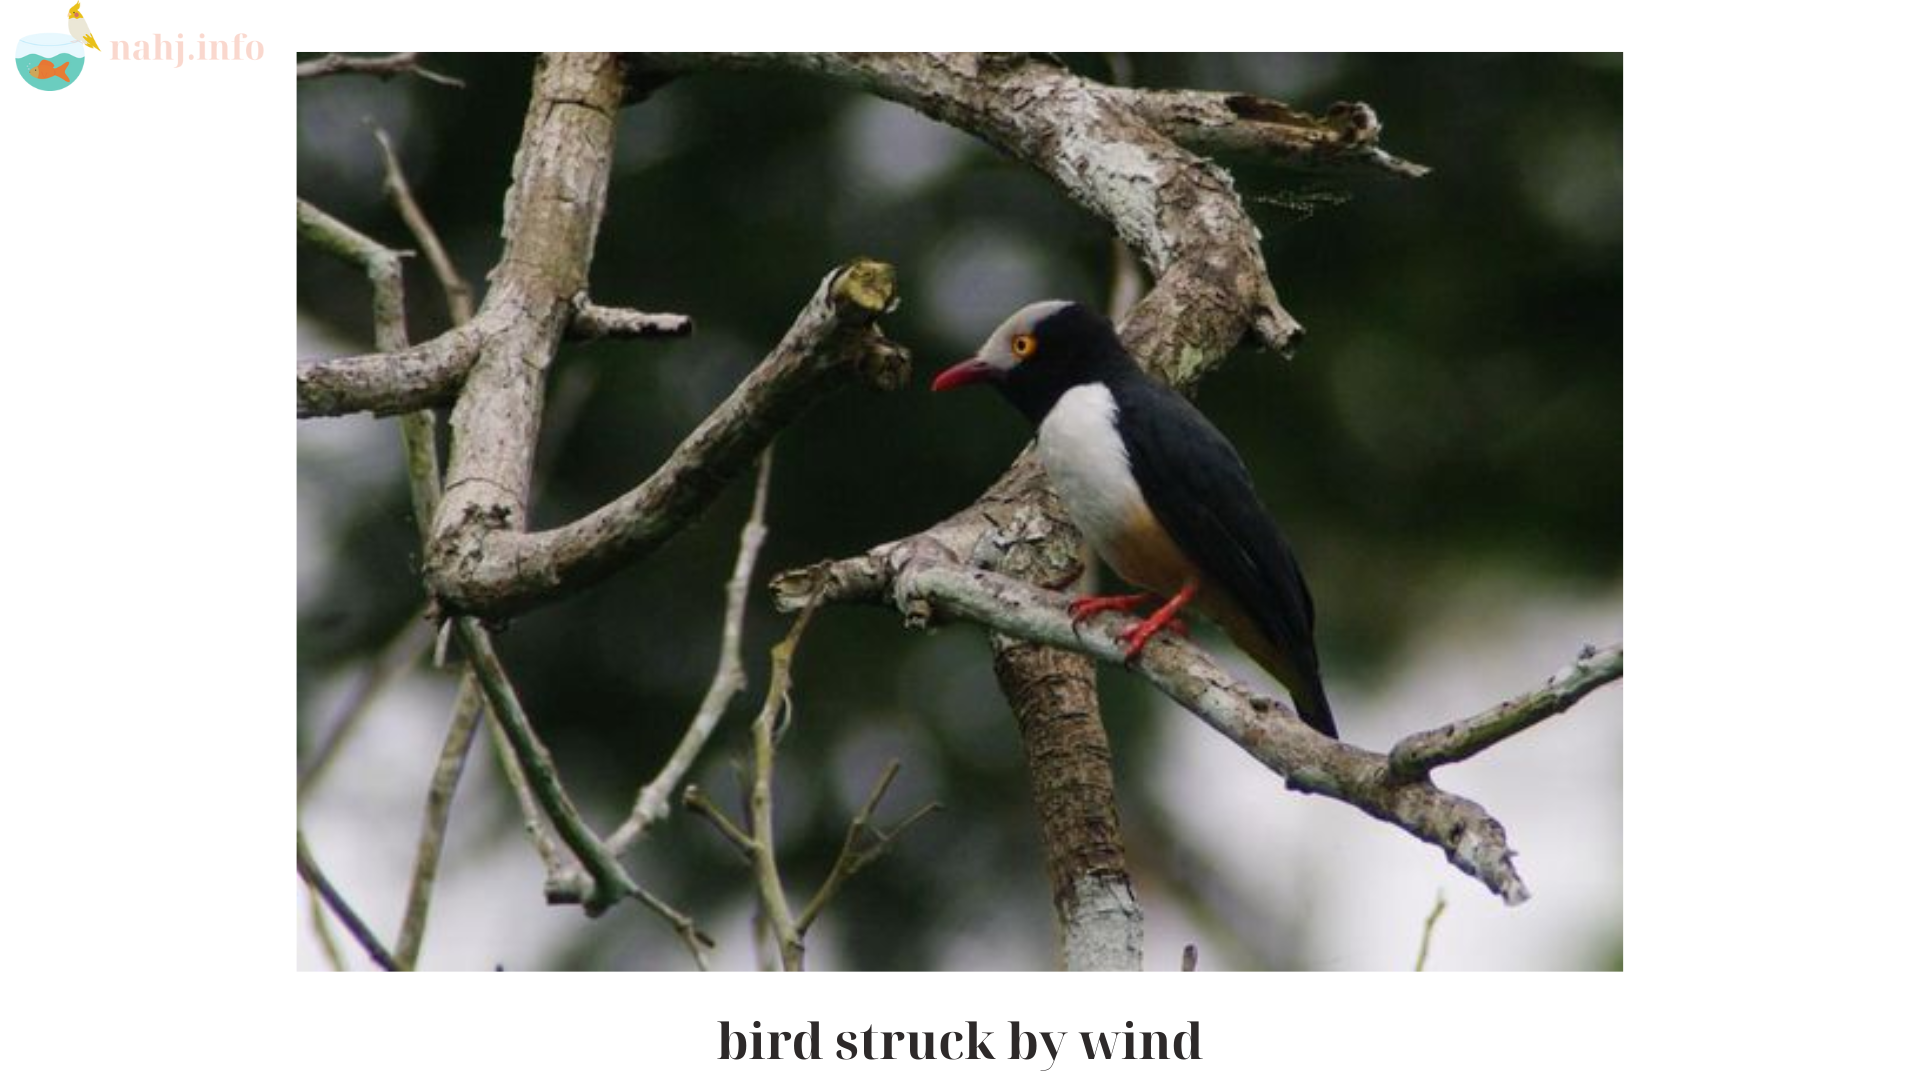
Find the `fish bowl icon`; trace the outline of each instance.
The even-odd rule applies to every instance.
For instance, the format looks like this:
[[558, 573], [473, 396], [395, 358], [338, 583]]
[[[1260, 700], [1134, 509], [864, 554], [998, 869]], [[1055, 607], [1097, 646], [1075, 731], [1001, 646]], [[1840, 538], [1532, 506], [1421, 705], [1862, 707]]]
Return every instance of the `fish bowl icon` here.
[[63, 89], [77, 80], [84, 66], [86, 45], [64, 33], [29, 34], [19, 40], [16, 50], [16, 68], [28, 85], [41, 90], [51, 91]]

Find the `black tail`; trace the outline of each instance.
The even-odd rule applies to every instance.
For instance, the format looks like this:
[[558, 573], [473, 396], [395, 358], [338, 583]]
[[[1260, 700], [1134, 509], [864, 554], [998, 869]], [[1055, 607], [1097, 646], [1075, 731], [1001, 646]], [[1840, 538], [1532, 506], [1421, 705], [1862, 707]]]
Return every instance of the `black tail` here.
[[1310, 680], [1310, 685], [1306, 694], [1295, 696], [1296, 709], [1303, 721], [1324, 735], [1337, 740], [1338, 736], [1333, 713], [1320, 680], [1316, 677]]

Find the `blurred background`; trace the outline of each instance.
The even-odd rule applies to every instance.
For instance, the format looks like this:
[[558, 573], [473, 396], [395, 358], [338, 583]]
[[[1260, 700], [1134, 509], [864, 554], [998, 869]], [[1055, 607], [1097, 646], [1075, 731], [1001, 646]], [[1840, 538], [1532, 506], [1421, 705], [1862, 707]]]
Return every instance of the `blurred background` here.
[[[1339, 99], [1373, 104], [1391, 151], [1434, 168], [1428, 178], [1317, 185], [1247, 160], [1224, 159], [1259, 225], [1279, 298], [1309, 331], [1291, 364], [1252, 350], [1234, 356], [1201, 387], [1198, 402], [1237, 445], [1300, 555], [1317, 599], [1322, 658], [1344, 737], [1369, 749], [1492, 705], [1622, 634], [1622, 72], [1618, 56], [1135, 56], [1123, 64], [1136, 85], [1251, 91], [1318, 112]], [[696, 317], [691, 340], [565, 348], [553, 371], [532, 508], [536, 528], [570, 521], [640, 481], [774, 344], [828, 268], [859, 254], [895, 264], [905, 302], [886, 329], [916, 354], [915, 385], [892, 396], [852, 390], [821, 402], [780, 438], [746, 641], [750, 683], [691, 776], [730, 808], [770, 645], [786, 625], [763, 600], [767, 574], [914, 532], [969, 502], [1025, 444], [1023, 421], [990, 394], [931, 397], [924, 383], [1026, 301], [1056, 296], [1104, 303], [1114, 262], [1108, 230], [1031, 170], [905, 108], [803, 77], [717, 73], [679, 80], [621, 114], [609, 208], [591, 277], [596, 301]], [[1429, 968], [1618, 968], [1623, 964], [1621, 688], [1605, 688], [1566, 714], [1439, 777], [1505, 822], [1535, 899], [1509, 910], [1425, 845], [1344, 805], [1287, 793], [1276, 777], [1132, 677], [1101, 672], [1128, 855], [1146, 917], [1148, 966], [1167, 969], [1195, 942], [1202, 969], [1411, 968], [1426, 915], [1444, 891]], [[812, 968], [1041, 970], [1053, 966], [1052, 910], [1017, 734], [976, 628], [909, 634], [887, 610], [827, 609], [799, 653], [795, 724], [779, 752], [777, 829], [787, 885], [803, 901], [830, 866], [848, 819], [889, 757], [904, 763], [882, 821], [934, 798], [945, 804], [846, 889], [808, 938]], [[591, 822], [608, 831], [669, 753], [709, 682], [750, 476], [657, 555], [583, 594], [522, 617], [496, 639], [526, 705]], [[414, 245], [384, 198], [372, 121], [391, 133], [418, 198], [476, 289], [499, 253], [499, 213], [529, 91], [531, 55], [429, 56], [467, 88], [340, 76], [299, 85], [299, 195], [393, 247]], [[305, 763], [334, 729], [382, 651], [403, 651], [424, 597], [395, 424], [356, 417], [299, 424], [299, 747]], [[540, 869], [483, 738], [459, 790], [422, 968], [689, 968], [690, 960], [663, 922], [631, 903], [595, 921], [542, 902]], [[454, 680], [415, 656], [371, 703], [300, 809], [309, 843], [335, 882], [384, 936], [398, 926], [424, 796], [452, 703]], [[719, 967], [755, 967], [749, 873], [708, 824], [677, 812], [637, 850], [636, 876], [720, 939]], [[369, 291], [354, 270], [300, 248], [297, 355], [307, 358], [371, 350]], [[440, 293], [420, 259], [406, 281], [414, 340], [446, 327]], [[296, 880], [299, 966], [326, 967]], [[1108, 79], [1109, 57], [1066, 56], [1081, 74]], [[1229, 648], [1220, 656], [1262, 686], [1267, 679]]]

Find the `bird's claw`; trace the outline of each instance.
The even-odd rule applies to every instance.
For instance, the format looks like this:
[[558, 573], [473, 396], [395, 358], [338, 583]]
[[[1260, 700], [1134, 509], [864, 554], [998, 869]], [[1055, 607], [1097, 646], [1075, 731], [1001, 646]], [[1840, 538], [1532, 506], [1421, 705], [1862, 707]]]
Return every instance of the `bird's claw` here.
[[1071, 624], [1076, 628], [1096, 615], [1108, 611], [1130, 612], [1151, 598], [1145, 594], [1132, 595], [1079, 597], [1070, 601], [1068, 608]]
[[1156, 625], [1153, 620], [1144, 620], [1118, 638], [1119, 642], [1126, 646], [1122, 661], [1125, 666], [1133, 666], [1150, 641], [1162, 631], [1171, 631], [1183, 637], [1187, 636], [1187, 627], [1182, 619], [1170, 618]]

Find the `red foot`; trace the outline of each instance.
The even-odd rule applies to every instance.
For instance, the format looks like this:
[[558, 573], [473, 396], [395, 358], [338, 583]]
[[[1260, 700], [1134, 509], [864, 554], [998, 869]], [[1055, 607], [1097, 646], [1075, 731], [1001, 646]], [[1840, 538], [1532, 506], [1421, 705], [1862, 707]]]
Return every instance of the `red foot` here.
[[1132, 664], [1153, 637], [1165, 629], [1174, 628], [1177, 633], [1185, 634], [1185, 626], [1172, 627], [1180, 621], [1175, 617], [1177, 613], [1197, 592], [1197, 583], [1188, 583], [1170, 600], [1151, 615], [1121, 637], [1120, 641], [1127, 647], [1122, 662]]
[[1084, 597], [1071, 600], [1068, 609], [1071, 621], [1076, 627], [1096, 615], [1108, 611], [1119, 611], [1130, 612], [1142, 604], [1154, 599], [1153, 595], [1143, 593], [1125, 595]]

